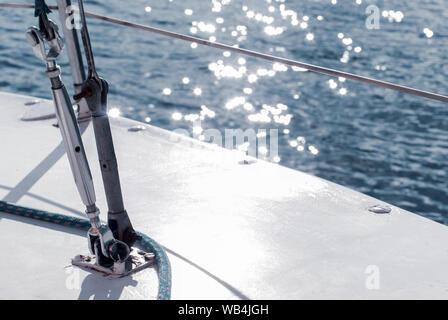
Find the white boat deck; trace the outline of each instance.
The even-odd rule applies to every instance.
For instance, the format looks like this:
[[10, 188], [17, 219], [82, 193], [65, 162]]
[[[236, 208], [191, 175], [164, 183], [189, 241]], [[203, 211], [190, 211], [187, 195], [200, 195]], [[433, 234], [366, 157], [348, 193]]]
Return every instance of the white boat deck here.
[[[258, 161], [248, 165], [240, 165], [240, 154], [188, 139], [149, 125], [143, 131], [133, 132], [127, 130], [139, 123], [123, 118], [112, 118], [112, 126], [126, 208], [136, 229], [150, 236], [167, 248], [172, 267], [172, 299], [430, 299], [448, 299], [448, 227], [392, 206], [391, 214], [373, 214], [366, 209], [383, 202], [318, 178], [274, 164]], [[150, 269], [120, 280], [110, 280], [70, 267], [70, 260], [74, 255], [88, 252], [83, 232], [0, 213], [0, 240], [2, 244], [0, 266], [0, 299], [154, 299], [158, 285], [156, 271]], [[0, 199], [21, 205], [76, 216], [82, 215], [83, 207], [77, 192], [64, 151], [59, 130], [53, 126], [55, 119], [22, 122], [23, 115], [30, 116], [36, 109], [53, 111], [51, 101], [41, 100], [37, 104], [25, 106], [35, 98], [0, 92]], [[93, 174], [99, 206], [104, 220], [107, 212], [92, 130], [90, 125], [82, 135]], [[373, 289], [365, 283], [375, 284], [366, 272], [379, 270], [379, 289]]]

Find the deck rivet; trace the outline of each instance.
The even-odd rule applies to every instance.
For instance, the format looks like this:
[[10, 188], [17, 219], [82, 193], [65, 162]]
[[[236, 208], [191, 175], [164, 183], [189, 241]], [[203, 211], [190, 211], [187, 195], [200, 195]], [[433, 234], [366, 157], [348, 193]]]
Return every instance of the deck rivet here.
[[377, 205], [370, 207], [368, 210], [373, 213], [380, 214], [387, 214], [391, 212], [392, 208], [390, 206], [384, 205]]
[[245, 158], [247, 159], [244, 159], [238, 162], [239, 164], [244, 165], [249, 165], [257, 162], [256, 161], [255, 159]]
[[136, 125], [136, 126], [131, 127], [127, 130], [131, 132], [136, 132], [141, 131], [146, 129], [145, 126], [140, 125]]
[[34, 100], [28, 101], [23, 104], [27, 106], [28, 106], [37, 104], [41, 102], [41, 101], [36, 99]]

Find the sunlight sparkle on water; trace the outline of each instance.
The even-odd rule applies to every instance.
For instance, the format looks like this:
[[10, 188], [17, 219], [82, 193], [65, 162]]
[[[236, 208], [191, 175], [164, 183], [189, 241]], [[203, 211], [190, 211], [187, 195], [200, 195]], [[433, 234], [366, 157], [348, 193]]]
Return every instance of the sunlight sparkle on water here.
[[217, 60], [219, 61], [211, 63], [208, 67], [211, 72], [215, 73], [214, 74], [218, 79], [223, 78], [240, 78], [245, 74], [247, 70], [246, 67], [240, 67], [237, 69], [230, 65], [224, 65], [222, 60]]
[[268, 151], [268, 149], [264, 146], [262, 146], [258, 148], [258, 152], [262, 155], [267, 155]]
[[254, 122], [269, 123], [271, 122], [271, 118], [265, 113], [261, 112], [260, 113], [254, 114], [249, 115], [248, 118], [249, 121]]
[[351, 42], [353, 42], [351, 38], [345, 38], [341, 41], [346, 45], [349, 45], [353, 43]]
[[108, 112], [108, 116], [112, 117], [116, 117], [120, 116], [121, 113], [119, 109], [115, 107], [113, 108], [111, 108]]
[[194, 88], [193, 92], [194, 94], [194, 95], [198, 96], [202, 95], [202, 89], [200, 88]]
[[200, 31], [210, 33], [214, 33], [216, 31], [216, 27], [212, 24], [210, 24], [206, 23], [202, 21], [198, 23], [197, 26], [198, 27]]
[[246, 60], [243, 58], [238, 58], [238, 64], [242, 65], [246, 64]]
[[388, 19], [389, 22], [395, 22], [399, 23], [403, 20], [404, 16], [404, 14], [400, 11], [389, 10], [385, 10], [381, 13], [383, 17]]
[[200, 115], [204, 117], [214, 118], [216, 114], [214, 114], [216, 113], [204, 105], [201, 105], [201, 110]]
[[203, 128], [201, 126], [197, 125], [195, 126], [193, 126], [193, 134], [197, 135], [202, 133], [203, 132]]
[[253, 83], [257, 81], [258, 79], [257, 75], [253, 74], [252, 74], [248, 76], [248, 81], [249, 83]]
[[254, 108], [252, 104], [247, 102], [243, 104], [243, 108], [248, 111], [252, 111]]
[[434, 34], [434, 32], [430, 29], [426, 27], [423, 30], [423, 32], [426, 36], [428, 38], [432, 38]]
[[264, 32], [267, 34], [271, 36], [274, 36], [282, 34], [284, 30], [282, 27], [265, 26], [267, 27], [264, 28]]
[[246, 103], [246, 98], [242, 96], [238, 96], [240, 97], [235, 97], [228, 101], [225, 106], [226, 109], [231, 110], [237, 107]]
[[[296, 88], [285, 93], [290, 101], [290, 109], [286, 104], [259, 100], [260, 85], [267, 85], [271, 82], [275, 84], [275, 76], [290, 69], [296, 72], [307, 72], [307, 69], [273, 62], [271, 66], [261, 65], [253, 65], [251, 60], [246, 61], [245, 57], [237, 55], [230, 51], [224, 51], [208, 63], [208, 68], [217, 79], [227, 78], [242, 79], [237, 90], [241, 96], [227, 97], [223, 104], [225, 109], [238, 114], [242, 111], [250, 122], [271, 123], [276, 126], [282, 125], [281, 131], [288, 138], [287, 143], [297, 151], [316, 155], [320, 152], [315, 146], [307, 144], [304, 137], [295, 138], [288, 136], [294, 132], [289, 126], [293, 118], [291, 110], [299, 108], [300, 89]], [[219, 12], [207, 21], [207, 17], [202, 17], [203, 21], [195, 18], [187, 28], [191, 33], [212, 41], [217, 41], [216, 37], [236, 44], [247, 39], [248, 31], [253, 34], [255, 25], [263, 34], [271, 37], [283, 35], [287, 30], [297, 32], [306, 43], [316, 41], [318, 35], [311, 31], [315, 24], [322, 25], [324, 19], [323, 15], [316, 15], [311, 12], [298, 11], [297, 8], [289, 8], [289, 4], [284, 0], [266, 0], [265, 5], [250, 8], [246, 5], [241, 6], [241, 15], [246, 22], [239, 20], [231, 24], [227, 24], [233, 20], [227, 16], [223, 6], [231, 1], [212, 0], [212, 11]], [[195, 122], [213, 118], [217, 114], [202, 104], [199, 112], [184, 115], [178, 111], [171, 114], [173, 120], [184, 120], [193, 123], [191, 129], [196, 138], [204, 137], [203, 128]], [[350, 58], [362, 52], [363, 48], [350, 37], [348, 29], [340, 29], [345, 33], [340, 32], [336, 29], [332, 35], [337, 37], [338, 45], [343, 44], [342, 56], [337, 57], [344, 63], [348, 63]], [[323, 79], [333, 93], [341, 97], [349, 94], [349, 88], [344, 87], [345, 78]], [[184, 88], [189, 88], [195, 96], [202, 96], [202, 88], [195, 87], [193, 79], [186, 76], [181, 79]], [[267, 49], [274, 54], [288, 54], [288, 46], [280, 46], [280, 42], [271, 44]], [[394, 22], [400, 22], [404, 16], [400, 11], [387, 10], [384, 14], [387, 20], [393, 18]], [[188, 16], [194, 15], [199, 17], [199, 11], [191, 9], [185, 9], [184, 13]], [[433, 36], [433, 32], [428, 28], [424, 28], [423, 35], [429, 38]], [[169, 96], [174, 89], [164, 88], [162, 93]], [[352, 0], [353, 4], [361, 5], [363, 0]], [[334, 5], [341, 3], [335, 0], [326, 0]], [[198, 43], [191, 43], [191, 49], [197, 48]], [[280, 157], [270, 159], [275, 162], [280, 162]], [[384, 70], [381, 65], [378, 70]], [[220, 83], [215, 80], [215, 86]], [[259, 79], [261, 83], [255, 84]], [[302, 82], [297, 82], [300, 87]]]
[[296, 72], [305, 72], [309, 71], [307, 69], [295, 66], [291, 66], [291, 69]]
[[311, 145], [308, 147], [308, 149], [313, 155], [317, 155], [319, 152], [319, 151], [315, 146]]
[[263, 76], [267, 76], [268, 74], [268, 70], [264, 68], [259, 68], [257, 71], [257, 75], [262, 77]]
[[277, 63], [277, 62], [273, 64], [273, 70], [276, 71], [280, 72], [284, 72], [288, 70], [288, 68], [285, 64]]
[[182, 119], [183, 115], [182, 117], [182, 114], [178, 112], [174, 112], [172, 115], [172, 119], [177, 121]]
[[305, 144], [306, 142], [306, 141], [305, 137], [301, 136], [297, 137], [296, 140], [297, 140], [299, 144]]
[[330, 79], [329, 81], [328, 79], [329, 87], [332, 89], [336, 89], [338, 85], [337, 83], [334, 79]]
[[342, 58], [339, 60], [343, 63], [348, 63], [350, 55], [348, 51], [345, 51]]
[[340, 88], [339, 93], [341, 95], [346, 95], [347, 93], [347, 89], [345, 88]]
[[184, 116], [184, 120], [191, 122], [195, 122], [200, 119], [200, 115], [198, 114], [190, 113], [192, 114], [188, 114]]

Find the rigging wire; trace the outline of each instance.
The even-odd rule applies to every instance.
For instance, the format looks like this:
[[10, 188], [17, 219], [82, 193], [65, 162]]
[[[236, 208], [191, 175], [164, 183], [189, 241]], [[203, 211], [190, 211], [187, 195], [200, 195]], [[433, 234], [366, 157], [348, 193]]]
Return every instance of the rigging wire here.
[[[371, 84], [390, 89], [443, 102], [448, 103], [448, 96], [396, 84], [389, 82], [367, 77], [337, 70], [315, 65], [275, 56], [233, 46], [211, 41], [166, 30], [154, 27], [134, 23], [118, 19], [87, 12], [85, 12], [85, 15], [93, 18], [116, 24], [146, 31], [182, 40], [237, 53], [244, 55], [284, 64], [301, 68], [318, 73], [336, 77], [341, 77], [360, 82]], [[27, 5], [0, 3], [0, 7], [19, 8], [34, 8], [34, 5]], [[57, 6], [49, 6], [50, 9], [57, 9]]]

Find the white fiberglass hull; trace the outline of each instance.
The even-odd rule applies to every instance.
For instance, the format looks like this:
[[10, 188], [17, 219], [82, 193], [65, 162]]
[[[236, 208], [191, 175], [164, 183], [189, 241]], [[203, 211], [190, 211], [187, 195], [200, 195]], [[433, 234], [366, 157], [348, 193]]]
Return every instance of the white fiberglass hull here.
[[[172, 268], [172, 299], [383, 299], [448, 298], [448, 227], [392, 206], [391, 214], [373, 214], [367, 209], [383, 202], [311, 175], [259, 160], [249, 165], [240, 165], [241, 155], [182, 137], [164, 130], [123, 118], [111, 119], [126, 208], [136, 229], [152, 237], [167, 249]], [[156, 273], [152, 268], [119, 280], [109, 280], [72, 267], [69, 260], [78, 253], [88, 253], [83, 232], [0, 213], [0, 236], [3, 257], [0, 262], [0, 299], [154, 299], [158, 284]], [[31, 110], [52, 110], [52, 102], [45, 100], [30, 106], [24, 105], [36, 98], [0, 92], [0, 200], [24, 206], [81, 217], [83, 207], [76, 190], [55, 120], [22, 121], [20, 117]], [[82, 135], [91, 167], [102, 217], [106, 217], [106, 208], [92, 129], [90, 125]], [[141, 131], [128, 131], [136, 124], [147, 128]]]

